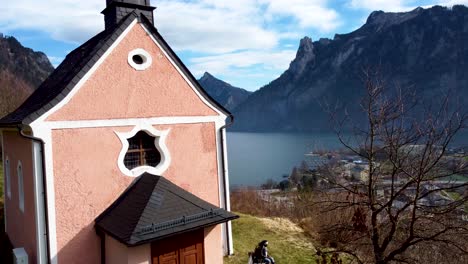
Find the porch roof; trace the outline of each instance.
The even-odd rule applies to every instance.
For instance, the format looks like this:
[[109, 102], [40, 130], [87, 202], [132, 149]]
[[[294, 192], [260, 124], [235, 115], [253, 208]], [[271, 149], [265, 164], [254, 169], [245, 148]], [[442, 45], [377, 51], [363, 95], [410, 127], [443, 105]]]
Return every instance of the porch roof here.
[[238, 216], [215, 206], [203, 200], [179, 187], [163, 177], [151, 175], [146, 173], [136, 179], [132, 185], [109, 207], [95, 220], [95, 224], [96, 228], [103, 231], [114, 238], [128, 246], [134, 246], [150, 242], [197, 229], [214, 225], [238, 218]]

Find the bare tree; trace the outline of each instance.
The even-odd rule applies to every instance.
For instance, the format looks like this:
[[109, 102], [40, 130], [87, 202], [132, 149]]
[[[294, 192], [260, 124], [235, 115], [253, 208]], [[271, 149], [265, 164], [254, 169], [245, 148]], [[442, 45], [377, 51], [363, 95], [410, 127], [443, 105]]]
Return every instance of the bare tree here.
[[[346, 125], [354, 121], [347, 115], [341, 116], [333, 115], [339, 140], [349, 150], [366, 164], [365, 177], [357, 182], [347, 181], [342, 177], [327, 177], [332, 187], [316, 197], [315, 204], [323, 214], [341, 215], [348, 219], [339, 219], [326, 224], [321, 231], [328, 234], [329, 240], [337, 244], [335, 251], [350, 253], [358, 263], [424, 263], [428, 259], [442, 258], [436, 254], [452, 258], [455, 262], [466, 263], [468, 251], [468, 232], [466, 218], [468, 207], [467, 182], [459, 179], [461, 174], [466, 173], [467, 165], [466, 151], [451, 155], [450, 147], [457, 134], [466, 128], [468, 116], [449, 103], [449, 95], [441, 96], [442, 102], [430, 105], [418, 102], [414, 94], [399, 89], [390, 92], [386, 84], [380, 77], [379, 72], [367, 70], [364, 74], [365, 96], [361, 103], [361, 107], [366, 117], [365, 122], [351, 128], [352, 133]], [[329, 175], [337, 170], [329, 168]]]

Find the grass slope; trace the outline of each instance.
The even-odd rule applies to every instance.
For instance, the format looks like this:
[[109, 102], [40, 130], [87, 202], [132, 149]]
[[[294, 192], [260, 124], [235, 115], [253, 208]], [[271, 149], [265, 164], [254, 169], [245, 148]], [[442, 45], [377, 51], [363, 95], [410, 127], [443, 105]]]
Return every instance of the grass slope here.
[[253, 251], [258, 242], [265, 239], [269, 241], [269, 254], [275, 258], [276, 263], [315, 263], [315, 249], [311, 242], [305, 235], [302, 229], [290, 221], [282, 218], [261, 218], [243, 214], [237, 213], [241, 217], [232, 222], [234, 249], [235, 252], [233, 256], [225, 257], [224, 264], [246, 264], [248, 261], [248, 252]]

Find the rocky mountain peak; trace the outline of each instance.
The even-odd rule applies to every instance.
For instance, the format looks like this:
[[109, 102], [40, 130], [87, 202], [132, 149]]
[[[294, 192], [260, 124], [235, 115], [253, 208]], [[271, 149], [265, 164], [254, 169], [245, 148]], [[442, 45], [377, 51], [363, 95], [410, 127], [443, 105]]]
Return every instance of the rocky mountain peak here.
[[298, 50], [297, 55], [300, 56], [313, 52], [314, 46], [313, 47], [313, 42], [311, 38], [306, 36], [300, 40], [300, 44]]
[[229, 110], [233, 110], [236, 106], [243, 102], [251, 93], [241, 88], [235, 87], [230, 84], [218, 79], [206, 71], [198, 81], [200, 84], [210, 96]]
[[304, 70], [307, 64], [311, 61], [315, 59], [314, 47], [313, 42], [311, 38], [307, 36], [300, 40], [300, 42], [299, 47], [297, 52], [296, 57], [291, 63], [289, 68], [290, 72], [297, 76], [301, 74]]
[[215, 79], [215, 77], [209, 73], [207, 72], [206, 71], [200, 79], [201, 82], [202, 80], [205, 81], [211, 79]]
[[425, 10], [421, 6], [409, 12], [391, 12], [375, 11], [370, 14], [365, 25], [369, 27], [370, 26], [375, 28], [375, 31], [380, 31], [391, 26], [395, 25], [400, 24], [413, 18], [417, 16]]

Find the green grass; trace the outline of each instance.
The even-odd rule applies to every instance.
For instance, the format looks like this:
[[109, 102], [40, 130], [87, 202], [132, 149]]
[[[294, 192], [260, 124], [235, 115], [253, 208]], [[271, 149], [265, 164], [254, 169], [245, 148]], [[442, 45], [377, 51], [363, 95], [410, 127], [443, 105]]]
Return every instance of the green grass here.
[[315, 249], [311, 242], [300, 228], [288, 220], [280, 218], [260, 218], [238, 213], [240, 218], [232, 222], [234, 245], [234, 252], [233, 256], [225, 257], [224, 263], [229, 264], [245, 264], [248, 260], [248, 252], [253, 251], [256, 245], [262, 240], [269, 240], [269, 254], [274, 257], [276, 263], [315, 263]]
[[444, 180], [457, 181], [467, 182], [468, 180], [468, 176], [464, 175], [457, 174], [449, 176], [445, 178], [444, 179]]
[[456, 201], [460, 200], [462, 197], [459, 193], [455, 192], [450, 192], [446, 191], [445, 193], [453, 200]]

